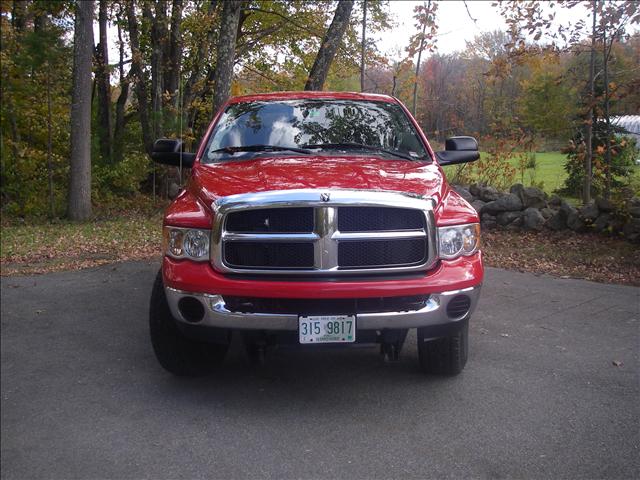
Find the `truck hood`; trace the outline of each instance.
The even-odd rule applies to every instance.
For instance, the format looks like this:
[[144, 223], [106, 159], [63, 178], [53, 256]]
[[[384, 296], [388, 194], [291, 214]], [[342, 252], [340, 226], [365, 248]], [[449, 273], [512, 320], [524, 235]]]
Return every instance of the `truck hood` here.
[[234, 194], [307, 188], [330, 189], [352, 189], [396, 191], [431, 197], [439, 204], [446, 192], [446, 184], [439, 166], [432, 163], [388, 160], [373, 157], [351, 156], [340, 157], [330, 156], [305, 156], [301, 157], [262, 158], [249, 160], [228, 161], [212, 164], [199, 164], [193, 170], [189, 190], [195, 196], [208, 208], [218, 198]]

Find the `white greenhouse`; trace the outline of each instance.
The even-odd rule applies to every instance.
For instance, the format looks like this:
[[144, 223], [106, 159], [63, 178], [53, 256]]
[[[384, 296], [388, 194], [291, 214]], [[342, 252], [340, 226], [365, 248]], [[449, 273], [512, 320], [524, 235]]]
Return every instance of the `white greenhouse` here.
[[[611, 122], [615, 125], [622, 128], [626, 131], [624, 135], [634, 138], [636, 141], [636, 148], [640, 153], [640, 115], [627, 115], [623, 116], [611, 117]], [[639, 154], [635, 161], [636, 165], [640, 165], [640, 156]]]
[[611, 123], [626, 130], [625, 134], [631, 137], [636, 139], [636, 147], [640, 150], [640, 115], [627, 115], [623, 116], [611, 117]]

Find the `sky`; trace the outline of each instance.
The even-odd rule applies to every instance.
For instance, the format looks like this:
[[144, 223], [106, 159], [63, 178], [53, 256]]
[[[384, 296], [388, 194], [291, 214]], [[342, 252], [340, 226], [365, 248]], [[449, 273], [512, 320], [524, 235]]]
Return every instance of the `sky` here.
[[[466, 41], [471, 41], [475, 36], [484, 31], [501, 30], [506, 31], [507, 27], [505, 21], [498, 12], [497, 7], [492, 6], [493, 0], [486, 1], [474, 0], [467, 0], [468, 13], [462, 0], [443, 0], [438, 2], [438, 8], [436, 16], [438, 27], [437, 48], [439, 53], [446, 54], [466, 49]], [[418, 1], [390, 0], [389, 5], [390, 11], [397, 24], [392, 30], [373, 37], [376, 41], [379, 49], [390, 57], [395, 59], [406, 54], [405, 49], [409, 42], [410, 36], [416, 32], [415, 21], [413, 17], [413, 10], [415, 6], [424, 2]], [[581, 4], [571, 9], [557, 8], [554, 25], [574, 23], [582, 18], [588, 22], [590, 18], [589, 12]], [[628, 27], [628, 31], [635, 32], [640, 31], [640, 26]], [[470, 14], [477, 22], [471, 21]], [[402, 54], [398, 55], [398, 48]]]
[[[466, 49], [466, 41], [470, 41], [481, 32], [499, 29], [506, 29], [505, 23], [495, 7], [491, 6], [492, 1], [468, 1], [469, 12], [477, 20], [477, 24], [470, 19], [463, 1], [451, 1], [438, 1], [437, 20], [439, 27], [437, 46], [440, 53], [449, 53]], [[417, 1], [391, 0], [388, 5], [397, 24], [393, 29], [375, 37], [379, 50], [395, 58], [398, 48], [405, 55], [404, 51], [409, 42], [409, 37], [416, 31], [413, 10], [415, 6], [424, 3]]]

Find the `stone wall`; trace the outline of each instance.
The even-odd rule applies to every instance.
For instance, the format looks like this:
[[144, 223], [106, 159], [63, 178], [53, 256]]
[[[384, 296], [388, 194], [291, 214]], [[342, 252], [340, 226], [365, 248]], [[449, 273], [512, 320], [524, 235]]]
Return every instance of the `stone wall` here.
[[634, 197], [623, 208], [616, 211], [613, 204], [607, 200], [599, 198], [590, 204], [577, 209], [556, 195], [549, 197], [546, 193], [535, 187], [525, 187], [521, 184], [514, 184], [508, 192], [501, 192], [490, 186], [475, 184], [468, 187], [462, 186], [452, 186], [455, 190], [473, 206], [480, 216], [483, 229], [504, 228], [510, 230], [538, 230], [549, 229], [558, 231], [568, 229], [578, 232], [621, 232], [629, 241], [640, 242], [640, 198]]

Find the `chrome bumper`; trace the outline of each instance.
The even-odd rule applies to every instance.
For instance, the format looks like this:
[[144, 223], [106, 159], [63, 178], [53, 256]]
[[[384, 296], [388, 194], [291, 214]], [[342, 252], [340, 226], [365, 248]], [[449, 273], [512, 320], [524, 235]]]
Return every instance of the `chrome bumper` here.
[[[298, 315], [290, 314], [246, 313], [231, 312], [226, 307], [223, 297], [219, 295], [185, 292], [165, 286], [166, 295], [172, 314], [177, 320], [186, 324], [221, 328], [255, 330], [281, 330], [298, 331]], [[406, 329], [445, 324], [462, 320], [469, 317], [475, 309], [480, 295], [480, 286], [431, 294], [422, 309], [413, 311], [368, 313], [357, 314], [357, 330]], [[204, 318], [198, 322], [189, 322], [181, 314], [178, 307], [178, 303], [182, 297], [192, 297], [200, 301], [204, 306]], [[467, 314], [460, 317], [449, 318], [446, 311], [449, 301], [459, 294], [467, 295], [470, 299], [470, 307]]]

